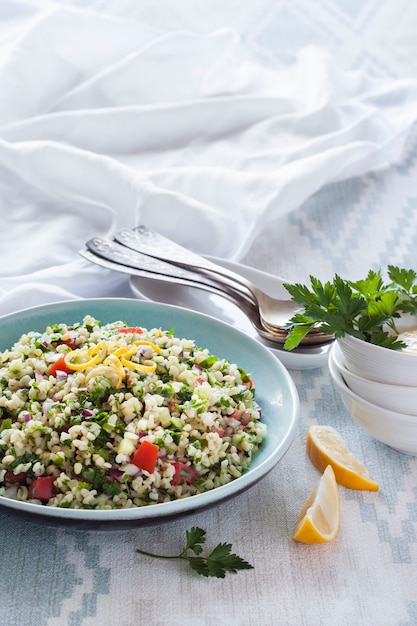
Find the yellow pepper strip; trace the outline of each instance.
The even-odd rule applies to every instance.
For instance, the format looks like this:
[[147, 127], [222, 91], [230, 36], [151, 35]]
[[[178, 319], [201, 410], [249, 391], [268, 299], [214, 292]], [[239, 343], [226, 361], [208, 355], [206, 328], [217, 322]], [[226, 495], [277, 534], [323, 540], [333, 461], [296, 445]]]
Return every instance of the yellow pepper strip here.
[[119, 358], [118, 358], [113, 354], [111, 354], [104, 360], [103, 365], [104, 365], [112, 367], [117, 371], [120, 377], [120, 384], [124, 378], [125, 374], [125, 371], [121, 363]]
[[131, 356], [136, 352], [136, 348], [135, 346], [130, 348], [128, 348], [124, 346], [120, 346], [112, 352], [112, 355], [116, 357], [125, 356], [123, 357], [128, 358]]
[[122, 356], [120, 358], [121, 363], [126, 367], [132, 370], [146, 372], [152, 372], [156, 370], [157, 364], [149, 359], [143, 363], [136, 363], [129, 360]]
[[[116, 388], [120, 388], [122, 384], [122, 378], [118, 370], [112, 366], [108, 365], [101, 364], [94, 368], [87, 374], [85, 379], [86, 383], [92, 378], [100, 375], [105, 377], [110, 380]], [[124, 370], [123, 373], [124, 376]]]
[[[86, 350], [84, 349], [77, 349], [65, 354], [64, 359], [68, 368], [78, 371], [84, 370], [97, 364], [101, 361], [102, 357], [100, 351], [105, 351], [106, 348], [103, 341], [102, 344], [98, 344]], [[82, 360], [77, 363], [75, 361], [79, 356]]]
[[101, 344], [105, 345], [106, 349], [106, 353], [108, 354], [117, 352], [118, 349], [124, 350], [128, 349], [123, 346], [120, 345], [120, 343], [112, 341], [112, 342], [102, 340]]
[[120, 360], [123, 365], [128, 368], [135, 371], [148, 372], [152, 372], [156, 370], [157, 364], [150, 360], [147, 360], [143, 363], [138, 363], [130, 361], [129, 358], [131, 356], [136, 352], [137, 347], [144, 345], [149, 346], [158, 354], [162, 351], [157, 345], [152, 342], [144, 340], [139, 340], [134, 342], [133, 343], [134, 349], [125, 354], [120, 355]]
[[146, 360], [143, 364], [132, 362], [130, 359], [136, 352], [139, 346], [143, 345], [150, 346], [155, 353], [159, 354], [162, 350], [157, 345], [152, 342], [144, 340], [139, 340], [132, 343], [131, 347], [123, 346], [116, 342], [109, 342], [103, 341], [98, 344], [87, 349], [76, 349], [69, 352], [64, 357], [66, 365], [71, 369], [77, 371], [81, 371], [93, 367], [94, 369], [87, 374], [86, 382], [96, 375], [110, 375], [113, 381], [117, 379], [117, 383], [116, 387], [120, 387], [125, 374], [123, 366], [135, 371], [150, 372], [155, 371], [157, 366], [152, 360]]
[[133, 341], [133, 345], [139, 346], [140, 345], [144, 345], [151, 346], [155, 353], [159, 354], [161, 353], [161, 348], [152, 342], [144, 340], [139, 340], [134, 342]]

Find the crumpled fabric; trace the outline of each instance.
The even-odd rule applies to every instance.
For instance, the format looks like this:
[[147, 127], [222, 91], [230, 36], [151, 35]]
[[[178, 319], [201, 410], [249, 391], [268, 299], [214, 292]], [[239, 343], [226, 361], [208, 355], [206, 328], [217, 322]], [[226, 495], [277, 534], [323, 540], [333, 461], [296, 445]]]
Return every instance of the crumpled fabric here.
[[[251, 58], [236, 32], [226, 29], [204, 34], [187, 31], [160, 32], [134, 20], [75, 9], [57, 8], [30, 15], [1, 42], [0, 51], [0, 200], [1, 230], [0, 315], [27, 306], [70, 298], [93, 297], [124, 294], [127, 276], [92, 265], [77, 253], [95, 235], [110, 237], [118, 230], [144, 224], [198, 252], [239, 261], [268, 223], [292, 211], [325, 185], [400, 162], [404, 143], [417, 115], [417, 83], [411, 80], [386, 80], [340, 69], [324, 49], [312, 46], [304, 47], [293, 65], [272, 69]], [[11, 13], [21, 5], [9, 2], [5, 11]]]

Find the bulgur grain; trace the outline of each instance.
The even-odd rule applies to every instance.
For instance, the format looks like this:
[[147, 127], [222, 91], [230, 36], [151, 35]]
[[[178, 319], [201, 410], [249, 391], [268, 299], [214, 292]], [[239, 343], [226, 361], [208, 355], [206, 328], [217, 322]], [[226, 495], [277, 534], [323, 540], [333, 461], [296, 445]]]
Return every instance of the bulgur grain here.
[[[0, 495], [59, 507], [109, 509], [138, 507], [191, 496], [217, 487], [240, 477], [247, 469], [266, 435], [251, 378], [241, 367], [211, 354], [188, 339], [181, 339], [159, 328], [136, 333], [119, 331], [125, 326], [121, 321], [103, 325], [89, 315], [81, 321], [69, 326], [59, 323], [47, 327], [42, 333], [33, 331], [24, 334], [14, 346], [0, 354]], [[158, 448], [156, 466], [150, 470], [139, 466], [135, 455], [145, 439]], [[36, 482], [49, 476], [56, 477], [49, 497], [37, 499]]]

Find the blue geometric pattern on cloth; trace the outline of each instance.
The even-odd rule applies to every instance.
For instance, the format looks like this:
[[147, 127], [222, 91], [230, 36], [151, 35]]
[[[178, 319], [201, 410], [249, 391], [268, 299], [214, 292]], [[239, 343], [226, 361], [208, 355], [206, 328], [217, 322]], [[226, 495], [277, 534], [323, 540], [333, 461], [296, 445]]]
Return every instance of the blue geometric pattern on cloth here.
[[415, 601], [408, 601], [410, 602], [406, 602], [406, 604], [407, 612], [409, 616], [409, 620], [399, 622], [399, 626], [415, 626], [416, 623], [417, 625], [417, 602]]
[[[44, 613], [44, 605], [38, 600], [51, 594], [53, 600], [50, 604], [57, 611], [50, 614], [58, 617], [62, 598], [71, 597], [76, 583], [75, 574], [75, 568], [66, 561], [66, 549], [57, 542], [58, 531], [54, 531], [41, 526], [34, 528], [32, 524], [5, 516], [0, 516], [0, 532], [2, 537], [7, 537], [9, 541], [3, 541], [1, 549], [1, 559], [3, 563], [18, 563], [18, 568], [9, 571], [16, 576], [10, 577], [3, 573], [0, 585], [2, 600], [0, 607], [0, 623], [4, 626], [19, 624], [37, 624], [41, 626], [47, 622], [47, 617]], [[16, 607], [15, 603], [10, 607], [9, 602], [13, 597], [12, 591], [18, 585], [24, 595], [24, 600]], [[44, 548], [38, 561], [28, 557], [31, 553], [31, 545], [35, 542]], [[61, 576], [62, 568], [66, 573], [65, 577]], [[51, 551], [50, 558], [42, 558], [47, 555]], [[10, 541], [11, 536], [15, 541]]]
[[[0, 586], [2, 601], [0, 605], [0, 626], [45, 626], [51, 618], [57, 618], [59, 624], [63, 600], [67, 601], [75, 596], [79, 598], [76, 605], [68, 613], [68, 626], [81, 626], [85, 619], [96, 615], [99, 597], [109, 593], [110, 567], [100, 565], [98, 547], [89, 541], [90, 534], [86, 532], [46, 528], [40, 525], [1, 515], [0, 520], [0, 536], [14, 537], [14, 541], [2, 542], [1, 557], [3, 563], [18, 562], [14, 577], [2, 576]], [[16, 585], [21, 589], [25, 599], [17, 606], [8, 604]], [[40, 558], [36, 560], [29, 558], [31, 546], [35, 541], [41, 547]], [[50, 614], [45, 616], [45, 605], [41, 602], [41, 598], [49, 598]], [[74, 565], [79, 559], [81, 563], [82, 576], [77, 575], [80, 565]]]

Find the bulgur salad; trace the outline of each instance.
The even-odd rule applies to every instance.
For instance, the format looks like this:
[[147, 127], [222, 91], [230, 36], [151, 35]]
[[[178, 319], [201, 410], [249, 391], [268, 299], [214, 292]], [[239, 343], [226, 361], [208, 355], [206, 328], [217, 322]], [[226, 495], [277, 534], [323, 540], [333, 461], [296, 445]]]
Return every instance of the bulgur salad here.
[[33, 331], [23, 334], [11, 348], [0, 353], [0, 496], [51, 506], [81, 509], [123, 509], [176, 500], [219, 487], [241, 476], [248, 468], [255, 453], [266, 436], [266, 426], [261, 419], [261, 410], [255, 400], [255, 391], [250, 375], [237, 365], [217, 357], [191, 340], [177, 338], [171, 329], [130, 327], [120, 321], [103, 325], [91, 316], [85, 316], [83, 320], [70, 326], [60, 323], [49, 326], [42, 332]]

